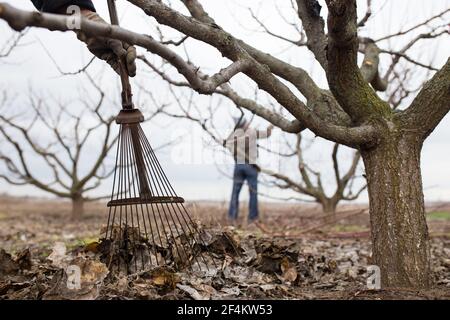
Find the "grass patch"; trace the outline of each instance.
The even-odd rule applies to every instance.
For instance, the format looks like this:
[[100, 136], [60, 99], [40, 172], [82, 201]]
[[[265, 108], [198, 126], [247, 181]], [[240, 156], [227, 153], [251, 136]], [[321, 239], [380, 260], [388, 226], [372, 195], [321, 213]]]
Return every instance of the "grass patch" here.
[[80, 238], [72, 240], [73, 241], [66, 242], [66, 247], [68, 251], [70, 251], [74, 249], [79, 247], [83, 247], [91, 243], [100, 241], [98, 237], [92, 236], [87, 236], [89, 237]]
[[450, 220], [450, 212], [446, 211], [435, 211], [427, 214], [427, 218], [430, 220]]

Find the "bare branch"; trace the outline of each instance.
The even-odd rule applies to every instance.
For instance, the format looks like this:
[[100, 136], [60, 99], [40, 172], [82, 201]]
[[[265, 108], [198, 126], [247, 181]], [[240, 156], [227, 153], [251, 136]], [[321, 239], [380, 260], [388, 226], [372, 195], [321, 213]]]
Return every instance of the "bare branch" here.
[[327, 52], [328, 64], [327, 76], [331, 91], [342, 107], [352, 118], [357, 123], [363, 122], [375, 114], [380, 116], [390, 112], [389, 106], [378, 97], [372, 88], [368, 85], [357, 66], [357, 52], [359, 43], [357, 38], [356, 15], [356, 0], [328, 0], [327, 3], [329, 9], [328, 24], [329, 35], [328, 38], [328, 48]]
[[28, 31], [23, 31], [18, 34], [15, 34], [6, 42], [4, 47], [2, 48], [0, 48], [0, 58], [4, 58], [10, 55], [13, 50], [18, 46], [20, 42], [23, 38], [27, 32]]
[[[316, 103], [324, 99], [324, 94], [311, 78], [305, 70], [291, 65], [271, 55], [261, 51], [249, 45], [243, 41], [237, 39], [240, 46], [244, 49], [256, 60], [261, 64], [268, 66], [274, 74], [294, 84], [299, 91], [310, 101]], [[196, 0], [188, 0], [190, 1], [182, 0], [194, 18], [205, 23], [217, 25], [213, 19], [206, 13], [200, 3]], [[325, 114], [319, 115], [324, 118]]]
[[403, 58], [419, 66], [427, 68], [428, 67], [418, 62], [407, 56], [406, 52], [412, 47], [420, 40], [425, 39], [435, 38], [440, 36], [444, 34], [448, 34], [450, 32], [447, 30], [443, 30], [440, 32], [434, 32], [438, 28], [434, 28], [429, 32], [420, 34], [415, 37], [407, 43], [404, 47], [397, 51], [393, 50], [384, 50], [383, 52], [391, 53], [393, 57], [392, 62], [384, 77], [385, 82], [394, 70], [396, 66], [399, 62], [401, 58]]
[[[186, 62], [178, 55], [167, 47], [147, 35], [138, 34], [118, 27], [100, 23], [93, 22], [81, 17], [81, 29], [88, 35], [102, 36], [120, 39], [129, 43], [139, 45], [160, 56], [175, 66], [180, 73], [184, 75], [194, 89], [201, 93], [207, 94], [212, 92], [216, 87], [230, 80], [236, 74], [243, 71], [249, 67], [248, 61], [237, 59], [230, 65], [208, 79], [200, 79], [197, 75], [197, 70], [193, 66]], [[17, 9], [7, 4], [0, 4], [0, 17], [6, 20], [13, 29], [18, 30], [22, 30], [28, 26], [42, 27], [51, 30], [70, 31], [69, 22], [70, 17], [59, 15], [36, 12], [29, 12]]]
[[313, 53], [317, 60], [322, 66], [324, 70], [328, 70], [328, 63], [326, 55], [327, 37], [324, 30], [325, 23], [323, 19], [320, 15], [321, 7], [317, 0], [297, 0], [298, 14], [301, 20], [307, 36], [307, 46]]
[[[298, 120], [288, 120], [282, 117], [279, 113], [275, 113], [257, 103], [253, 100], [241, 97], [227, 84], [223, 84], [213, 92], [225, 96], [231, 100], [236, 106], [244, 108], [272, 123], [284, 131], [294, 133], [299, 132], [305, 128]], [[176, 81], [172, 79], [159, 68], [155, 66], [147, 59], [143, 56], [138, 57], [155, 72], [159, 75], [167, 82], [172, 85], [182, 87], [190, 87], [189, 83], [180, 81]], [[199, 71], [199, 76], [203, 76], [202, 75]]]
[[380, 50], [376, 44], [370, 39], [361, 39], [360, 45], [364, 46], [363, 53], [364, 51], [364, 59], [361, 66], [360, 70], [363, 77], [366, 82], [370, 83], [375, 90], [380, 91], [385, 91], [387, 88], [387, 81], [381, 78], [379, 74], [379, 58]]
[[366, 4], [367, 6], [366, 12], [364, 16], [357, 24], [358, 28], [359, 27], [365, 26], [365, 25], [371, 16], [372, 15], [371, 0], [367, 0]]
[[[415, 60], [404, 53], [397, 52], [392, 50], [381, 49], [380, 52], [389, 54], [395, 57], [398, 57], [396, 56], [403, 58], [408, 61], [414, 64], [423, 68], [428, 69], [432, 71], [438, 71], [439, 69], [434, 67], [430, 65], [425, 64]], [[388, 76], [389, 74], [387, 73], [386, 75]]]
[[[311, 130], [322, 137], [351, 146], [376, 142], [375, 135], [376, 129], [370, 125], [349, 128], [344, 126], [327, 123], [317, 116], [299, 99], [292, 93], [290, 89], [272, 74], [268, 68], [254, 60], [245, 50], [240, 47], [239, 42], [216, 25], [207, 24], [181, 15], [172, 9], [157, 1], [132, 0], [131, 2], [139, 6], [148, 14], [154, 17], [161, 23], [173, 27], [189, 36], [207, 43], [217, 48], [234, 63], [223, 72], [211, 77], [213, 83], [219, 85], [241, 70], [256, 82], [260, 88], [268, 92], [295, 117], [301, 121]], [[137, 34], [115, 26], [111, 26], [82, 19], [81, 27], [84, 32], [118, 39], [142, 46], [159, 55], [176, 67], [188, 80], [195, 82], [192, 86], [202, 89], [202, 82], [196, 83], [199, 79], [193, 69], [175, 53], [148, 36]], [[0, 17], [8, 21], [12, 27], [19, 30], [28, 25], [48, 28], [52, 30], [68, 30], [67, 23], [67, 17], [56, 15], [22, 11], [14, 8], [7, 4], [1, 4]]]
[[[85, 103], [88, 107], [75, 114], [68, 111], [67, 104], [56, 101], [52, 104], [50, 98], [44, 99], [38, 98], [31, 90], [29, 96], [29, 112], [22, 112], [9, 117], [5, 111], [0, 114], [0, 135], [4, 138], [5, 142], [0, 153], [0, 161], [4, 164], [5, 172], [0, 173], [0, 178], [12, 184], [19, 185], [29, 184], [57, 196], [74, 199], [78, 197], [87, 197], [87, 193], [97, 188], [103, 180], [111, 176], [113, 170], [105, 168], [105, 160], [115, 144], [118, 135], [111, 129], [114, 122], [114, 117], [105, 118], [102, 114], [101, 106], [105, 105], [104, 101], [105, 93], [94, 85], [99, 92], [98, 101], [89, 100], [89, 94], [87, 90], [81, 93], [80, 103]], [[34, 171], [36, 165], [30, 160], [32, 155], [40, 157], [47, 169], [51, 172], [50, 176], [41, 175], [39, 171]], [[87, 152], [94, 160], [93, 166], [86, 168], [80, 164], [84, 156]], [[98, 140], [98, 154], [85, 148], [91, 143], [87, 140]], [[32, 138], [38, 127], [45, 139], [36, 139]], [[91, 84], [95, 84], [92, 78], [88, 75]], [[31, 121], [25, 121], [30, 113]], [[3, 105], [8, 103], [5, 96]]]
[[95, 56], [94, 56], [89, 60], [87, 64], [75, 71], [67, 72], [62, 70], [62, 69], [58, 64], [54, 58], [44, 44], [38, 39], [40, 44], [59, 72], [62, 76], [71, 75], [77, 75], [86, 71], [93, 62], [95, 60]]
[[398, 116], [402, 121], [405, 121], [405, 127], [409, 130], [413, 130], [421, 133], [424, 140], [429, 135], [443, 118], [450, 110], [450, 57], [446, 63], [423, 87], [408, 109], [402, 114]]
[[428, 24], [432, 21], [438, 18], [440, 18], [446, 14], [450, 12], [450, 8], [433, 16], [418, 24], [417, 24], [410, 28], [404, 31], [400, 31], [396, 33], [381, 37], [373, 41], [378, 42], [385, 40], [395, 37], [404, 35], [419, 28]]
[[293, 94], [289, 88], [280, 81], [264, 66], [258, 63], [240, 46], [241, 42], [235, 39], [228, 33], [216, 25], [206, 24], [182, 15], [172, 9], [157, 1], [145, 0], [131, 0], [129, 1], [141, 8], [149, 15], [154, 17], [158, 22], [174, 28], [194, 38], [205, 42], [217, 48], [225, 56], [234, 61], [241, 59], [247, 60], [251, 62], [251, 68], [243, 72], [255, 81], [259, 87], [269, 93], [284, 107], [295, 117], [301, 121], [312, 131], [321, 136], [344, 144], [351, 145], [372, 142], [376, 129], [369, 125], [359, 128], [349, 128], [327, 123], [318, 117], [309, 109]]
[[261, 21], [253, 11], [250, 7], [248, 9], [252, 17], [265, 32], [271, 36], [287, 42], [300, 47], [306, 45], [306, 43], [303, 37], [303, 35], [301, 32], [301, 38], [298, 40], [293, 40], [273, 32]]

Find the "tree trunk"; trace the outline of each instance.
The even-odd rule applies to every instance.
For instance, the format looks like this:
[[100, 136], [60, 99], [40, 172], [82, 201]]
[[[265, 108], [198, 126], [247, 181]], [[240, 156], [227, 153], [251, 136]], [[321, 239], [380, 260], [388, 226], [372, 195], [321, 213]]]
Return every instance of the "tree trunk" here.
[[362, 150], [363, 158], [367, 177], [370, 207], [371, 232], [373, 255], [373, 263], [381, 268], [381, 283], [384, 288], [402, 287], [407, 288], [427, 288], [430, 284], [430, 252], [428, 238], [428, 230], [425, 217], [424, 201], [420, 165], [420, 157], [422, 142], [420, 138], [393, 130], [397, 133], [392, 133], [375, 148], [368, 150]]
[[336, 201], [332, 198], [323, 198], [325, 199], [321, 199], [320, 201], [324, 215], [325, 221], [329, 222], [335, 220], [336, 218], [336, 213], [337, 201]]
[[327, 200], [321, 201], [321, 203], [323, 212], [327, 214], [328, 215], [335, 215], [336, 213], [337, 202], [333, 199], [325, 199]]
[[72, 198], [72, 209], [71, 218], [75, 220], [78, 220], [83, 216], [84, 212], [84, 200], [82, 196], [77, 195]]

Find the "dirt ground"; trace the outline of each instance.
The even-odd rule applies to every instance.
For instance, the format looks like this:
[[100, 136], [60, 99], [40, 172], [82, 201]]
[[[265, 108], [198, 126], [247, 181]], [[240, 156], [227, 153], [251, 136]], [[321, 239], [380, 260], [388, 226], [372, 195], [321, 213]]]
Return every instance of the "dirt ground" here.
[[[370, 264], [369, 220], [365, 205], [349, 205], [340, 207], [336, 216], [324, 216], [317, 207], [310, 205], [284, 205], [272, 203], [262, 203], [260, 207], [263, 225], [258, 228], [246, 226], [244, 217], [240, 225], [231, 227], [226, 224], [226, 204], [215, 202], [199, 202], [187, 205], [189, 210], [211, 235], [211, 249], [216, 267], [208, 269], [208, 275], [195, 269], [187, 273], [161, 268], [134, 275], [114, 275], [99, 260], [97, 251], [92, 249], [92, 244], [97, 243], [100, 229], [106, 222], [106, 209], [103, 203], [91, 203], [87, 205], [85, 217], [80, 221], [72, 221], [69, 216], [70, 204], [65, 202], [30, 198], [17, 198], [2, 196], [0, 200], [0, 299], [450, 299], [450, 204], [443, 203], [429, 205], [427, 218], [431, 237], [434, 289], [419, 292], [399, 290], [379, 291], [368, 290], [366, 286], [366, 266]], [[78, 263], [86, 273], [87, 281], [80, 290], [69, 290], [60, 284], [68, 279], [64, 269], [64, 260]], [[57, 262], [58, 246], [64, 246], [63, 255]], [[246, 209], [244, 203], [240, 214], [245, 217]], [[238, 250], [227, 250], [230, 246]]]

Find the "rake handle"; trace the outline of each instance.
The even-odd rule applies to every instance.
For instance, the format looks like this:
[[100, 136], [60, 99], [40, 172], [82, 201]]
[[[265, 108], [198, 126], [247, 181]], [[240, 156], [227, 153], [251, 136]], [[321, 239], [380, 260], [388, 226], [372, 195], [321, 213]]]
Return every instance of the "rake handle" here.
[[[131, 87], [128, 74], [126, 67], [126, 56], [118, 60], [119, 65], [119, 69], [122, 87], [122, 105], [123, 109], [131, 109], [133, 108]], [[113, 25], [119, 26], [119, 21], [116, 6], [115, 0], [107, 0], [109, 12], [111, 23]]]

